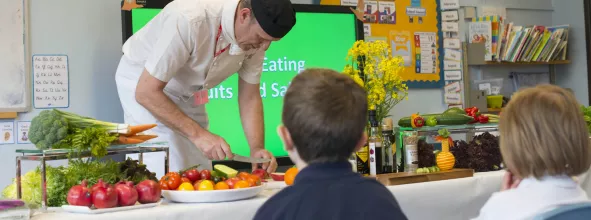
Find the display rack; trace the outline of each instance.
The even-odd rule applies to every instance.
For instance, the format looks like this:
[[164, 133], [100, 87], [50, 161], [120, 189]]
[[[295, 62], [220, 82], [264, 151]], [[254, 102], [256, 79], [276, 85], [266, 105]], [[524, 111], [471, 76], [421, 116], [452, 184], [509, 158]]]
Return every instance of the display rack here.
[[[457, 139], [457, 134], [465, 134], [465, 136], [460, 139], [471, 140], [475, 136], [480, 133], [489, 132], [498, 132], [498, 123], [487, 123], [485, 124], [471, 124], [461, 125], [445, 126], [441, 125], [430, 127], [426, 126], [419, 128], [401, 127], [397, 127], [395, 131], [396, 141], [396, 155], [397, 163], [400, 163], [402, 155], [405, 152], [403, 140], [404, 132], [413, 131], [417, 132], [417, 136], [426, 136], [426, 137], [438, 135], [438, 130], [445, 128]], [[398, 167], [404, 167], [405, 164], [398, 164]]]
[[[67, 149], [32, 150], [30, 149], [17, 149], [16, 153], [21, 155], [16, 157], [16, 174], [17, 198], [21, 199], [22, 195], [21, 180], [21, 161], [39, 161], [42, 181], [42, 203], [41, 208], [46, 211], [47, 207], [46, 175], [46, 161], [62, 160], [67, 159], [71, 151]], [[166, 174], [168, 173], [169, 167], [169, 148], [167, 142], [154, 142], [152, 143], [146, 143], [130, 145], [113, 145], [107, 149], [107, 155], [135, 154], [139, 154], [139, 163], [143, 164], [143, 153], [165, 152], [164, 169]], [[84, 151], [77, 155], [81, 158], [85, 158], [92, 157], [89, 151]]]

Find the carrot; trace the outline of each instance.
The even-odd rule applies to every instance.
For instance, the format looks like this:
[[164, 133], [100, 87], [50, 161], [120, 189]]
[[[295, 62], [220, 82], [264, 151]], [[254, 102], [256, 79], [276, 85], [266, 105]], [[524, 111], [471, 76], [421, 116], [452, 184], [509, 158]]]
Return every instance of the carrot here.
[[127, 136], [127, 138], [128, 138], [141, 140], [146, 141], [151, 139], [159, 137], [157, 135], [141, 134], [135, 134], [137, 135]]
[[138, 139], [126, 137], [124, 136], [119, 136], [118, 142], [121, 144], [137, 144], [145, 142], [145, 140]]
[[141, 125], [129, 126], [129, 132], [125, 135], [130, 136], [134, 135], [136, 134], [153, 128], [157, 126], [156, 124], [145, 124]]

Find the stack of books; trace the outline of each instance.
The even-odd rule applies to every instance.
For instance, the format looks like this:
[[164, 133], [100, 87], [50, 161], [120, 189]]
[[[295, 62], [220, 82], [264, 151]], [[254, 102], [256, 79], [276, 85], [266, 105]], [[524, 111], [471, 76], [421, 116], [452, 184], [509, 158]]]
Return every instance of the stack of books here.
[[498, 16], [488, 16], [473, 19], [469, 26], [468, 37], [470, 43], [485, 43], [485, 61], [526, 62], [547, 62], [565, 60], [567, 59], [567, 50], [569, 25], [563, 25], [548, 27], [539, 25], [521, 26], [516, 26], [511, 22], [506, 24], [502, 18]]

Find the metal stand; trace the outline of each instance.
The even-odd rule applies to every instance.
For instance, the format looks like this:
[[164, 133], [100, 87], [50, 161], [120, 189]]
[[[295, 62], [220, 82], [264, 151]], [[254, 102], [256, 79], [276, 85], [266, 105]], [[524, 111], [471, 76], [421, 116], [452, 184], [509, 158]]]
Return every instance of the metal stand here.
[[[46, 162], [48, 161], [69, 159], [68, 158], [70, 151], [62, 149], [54, 150], [29, 150], [19, 149], [15, 152], [23, 155], [21, 155], [16, 157], [16, 176], [17, 196], [18, 200], [22, 198], [22, 187], [21, 178], [22, 174], [21, 161], [40, 161], [40, 166], [42, 182], [42, 201], [41, 206], [42, 210], [47, 210], [47, 200], [46, 177]], [[139, 154], [139, 163], [143, 164], [143, 153], [165, 152], [165, 162], [164, 167], [167, 174], [169, 170], [169, 152], [168, 143], [162, 142], [158, 142], [156, 143], [146, 143], [134, 145], [119, 145], [110, 147], [107, 151], [107, 155], [134, 154]], [[85, 151], [80, 154], [79, 158], [91, 157], [90, 151]]]

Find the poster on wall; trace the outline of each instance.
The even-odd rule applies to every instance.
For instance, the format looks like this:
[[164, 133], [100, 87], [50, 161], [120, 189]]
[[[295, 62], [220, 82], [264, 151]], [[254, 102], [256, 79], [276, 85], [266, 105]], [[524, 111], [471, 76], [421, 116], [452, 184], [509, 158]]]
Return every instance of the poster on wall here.
[[29, 121], [19, 121], [18, 123], [17, 121], [17, 126], [16, 130], [17, 134], [17, 143], [20, 144], [26, 144], [31, 143], [29, 139], [29, 130], [31, 122]]
[[396, 10], [395, 3], [393, 0], [392, 2], [388, 1], [380, 1], [379, 3], [378, 1], [379, 14], [380, 18], [379, 23], [386, 24], [396, 24]]
[[412, 38], [411, 37], [411, 33], [408, 31], [404, 31], [392, 30], [394, 31], [390, 31], [391, 47], [393, 56], [398, 56], [402, 57], [405, 66], [407, 67], [412, 66], [411, 42]]
[[367, 23], [377, 23], [379, 15], [378, 10], [378, 2], [376, 1], [365, 1], [364, 16], [364, 22]]
[[415, 45], [416, 73], [435, 73], [437, 66], [437, 58], [436, 33], [430, 32], [415, 32], [414, 37]]
[[15, 137], [14, 136], [14, 122], [0, 122], [0, 145], [5, 144], [14, 144]]
[[34, 107], [38, 109], [57, 108], [69, 108], [69, 89], [68, 56], [64, 55], [51, 55], [35, 54], [32, 59], [33, 67], [33, 74], [32, 78]]
[[[421, 0], [389, 0], [387, 1], [357, 1], [362, 5], [357, 9], [363, 12], [363, 18], [364, 22], [367, 27], [364, 27], [366, 39], [377, 39], [384, 38], [390, 44], [393, 56], [400, 56], [404, 61], [405, 70], [400, 74], [403, 79], [407, 80], [407, 84], [409, 88], [443, 88], [444, 83], [442, 71], [443, 63], [443, 53], [440, 47], [443, 43], [439, 10], [440, 0], [431, 1]], [[341, 0], [321, 0], [319, 4], [328, 5], [341, 5], [344, 1], [349, 7], [353, 2]], [[394, 15], [392, 20], [389, 20], [388, 14]]]

